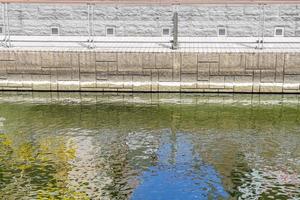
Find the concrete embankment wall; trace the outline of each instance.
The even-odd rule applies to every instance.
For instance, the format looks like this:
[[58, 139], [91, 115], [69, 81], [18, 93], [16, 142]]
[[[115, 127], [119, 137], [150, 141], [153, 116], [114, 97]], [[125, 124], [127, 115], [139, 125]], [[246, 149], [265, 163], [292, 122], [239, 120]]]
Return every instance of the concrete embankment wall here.
[[269, 92], [280, 93], [300, 93], [300, 53], [294, 53], [181, 53], [177, 52], [163, 53], [110, 53], [91, 51], [26, 51], [6, 50], [0, 52], [0, 90], [34, 90], [57, 91], [130, 91], [163, 92], [256, 92], [265, 93]]
[[[177, 9], [179, 17], [179, 35], [182, 37], [205, 37], [207, 36], [214, 37], [218, 35], [218, 27], [226, 27], [228, 36], [232, 37], [243, 36], [249, 36], [256, 37], [262, 34], [262, 25], [261, 23], [263, 11], [261, 6], [257, 5], [180, 5]], [[10, 24], [10, 33], [14, 35], [47, 36], [51, 35], [51, 27], [59, 27], [61, 36], [81, 36], [88, 35], [88, 12], [87, 5], [83, 4], [22, 4], [9, 4], [9, 8], [8, 12]], [[174, 7], [170, 6], [162, 6], [114, 5], [95, 5], [93, 21], [94, 27], [94, 34], [97, 36], [106, 36], [106, 27], [115, 27], [116, 32], [116, 36], [162, 36], [162, 28], [168, 28], [172, 31], [173, 24], [172, 20]], [[284, 35], [288, 37], [300, 36], [300, 13], [299, 4], [277, 5], [265, 5], [265, 12], [264, 35], [268, 37], [274, 36], [275, 27], [280, 27], [284, 28]], [[4, 26], [4, 20], [0, 14], [0, 26]], [[1, 12], [3, 5], [0, 4]]]

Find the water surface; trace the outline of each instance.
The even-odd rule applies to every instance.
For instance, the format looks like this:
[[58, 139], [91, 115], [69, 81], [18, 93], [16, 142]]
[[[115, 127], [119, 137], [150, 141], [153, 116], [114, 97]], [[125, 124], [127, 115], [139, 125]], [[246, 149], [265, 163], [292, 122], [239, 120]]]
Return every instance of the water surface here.
[[131, 199], [135, 200], [186, 199], [300, 199], [300, 96], [289, 95], [285, 96], [243, 95], [149, 94], [41, 93], [0, 93], [0, 199]]

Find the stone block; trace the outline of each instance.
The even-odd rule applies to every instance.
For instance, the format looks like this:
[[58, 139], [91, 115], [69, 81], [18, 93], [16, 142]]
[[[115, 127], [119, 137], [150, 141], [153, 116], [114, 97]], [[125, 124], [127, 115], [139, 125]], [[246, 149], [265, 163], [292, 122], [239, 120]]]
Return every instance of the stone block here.
[[72, 68], [72, 57], [71, 53], [67, 52], [63, 52], [59, 55], [60, 57], [60, 63], [59, 67], [66, 68]]
[[7, 56], [8, 56], [5, 62], [4, 63], [4, 64], [8, 73], [9, 70], [14, 70], [16, 69], [16, 65], [17, 57], [15, 52], [8, 52]]
[[80, 91], [80, 86], [79, 82], [71, 81], [58, 81], [57, 84], [58, 90], [61, 91]]
[[252, 83], [253, 81], [253, 77], [251, 76], [235, 76], [234, 78], [234, 82], [237, 83]]
[[48, 68], [54, 67], [54, 53], [49, 51], [42, 51], [40, 52], [41, 60], [41, 67]]
[[97, 72], [96, 75], [96, 80], [108, 80], [109, 78], [108, 72]]
[[172, 82], [173, 80], [173, 76], [172, 78], [173, 74], [173, 70], [171, 69], [160, 69], [158, 72], [159, 83], [160, 82]]
[[6, 61], [11, 60], [11, 52], [7, 51], [0, 51], [0, 61]]
[[153, 81], [151, 83], [151, 92], [159, 92], [159, 82]]
[[8, 83], [7, 86], [10, 87], [22, 87], [22, 74], [8, 74], [7, 81], [8, 79]]
[[42, 64], [39, 52], [19, 52], [18, 55], [17, 59], [15, 63], [15, 66], [13, 70], [8, 70], [11, 72], [16, 71], [20, 73], [41, 73], [41, 66]]
[[132, 91], [139, 92], [137, 91], [144, 92], [151, 91], [151, 84], [149, 81], [148, 83], [144, 83], [140, 84], [133, 83]]
[[124, 88], [124, 86], [123, 75], [113, 75], [109, 76], [109, 83], [108, 87], [111, 88]]
[[283, 84], [276, 84], [272, 83], [274, 84], [266, 84], [268, 85], [262, 84], [260, 86], [260, 93], [282, 93], [283, 91]]
[[32, 81], [33, 83], [32, 79], [32, 75], [30, 74], [22, 74], [22, 84], [23, 86], [21, 87], [32, 88]]
[[7, 76], [7, 72], [5, 64], [5, 61], [0, 61], [0, 79], [5, 79]]
[[209, 80], [210, 68], [210, 63], [198, 63], [198, 76], [197, 80], [202, 81], [202, 80], [204, 81]]
[[122, 89], [114, 88], [106, 88], [100, 89], [102, 88], [97, 88], [96, 91], [100, 91], [111, 92], [118, 92], [120, 90]]
[[172, 84], [166, 84], [160, 83], [159, 86], [159, 92], [180, 92], [181, 87], [180, 86], [180, 82], [172, 82]]
[[234, 82], [235, 78], [234, 76], [225, 76], [224, 80], [225, 88], [229, 89], [233, 89]]
[[212, 93], [218, 93], [219, 91], [219, 89], [207, 88], [209, 89], [203, 89], [203, 92]]
[[96, 62], [117, 62], [117, 53], [109, 53], [101, 52], [97, 52], [96, 55], [96, 59], [95, 57]]
[[114, 72], [115, 70], [115, 73], [118, 69], [117, 62], [96, 62], [96, 72]]
[[73, 68], [71, 72], [72, 76], [72, 80], [75, 81], [79, 81], [80, 80], [80, 76], [79, 69], [77, 68]]
[[253, 77], [251, 76], [235, 76], [234, 87], [234, 92], [242, 92], [249, 93], [253, 92]]
[[16, 87], [3, 86], [1, 87], [0, 88], [2, 91], [16, 91], [20, 88]]
[[142, 63], [142, 56], [138, 53], [119, 53], [118, 56], [118, 71], [123, 72], [142, 72], [143, 68]]
[[286, 63], [285, 70], [284, 70], [286, 74], [300, 74], [300, 54], [296, 53], [292, 54], [286, 54]]
[[276, 73], [283, 73], [285, 65], [285, 54], [283, 53], [277, 53], [276, 58]]
[[276, 67], [276, 59], [277, 61], [276, 54], [274, 53], [267, 53], [269, 54], [264, 53], [263, 54], [259, 54], [259, 69], [275, 69]]
[[208, 81], [198, 81], [196, 84], [198, 85], [196, 87], [200, 89], [205, 89], [209, 88], [210, 84], [210, 82]]
[[71, 81], [72, 79], [72, 72], [71, 68], [57, 68], [56, 72], [57, 74], [57, 80], [62, 81]]
[[253, 70], [253, 78], [252, 76], [253, 84], [253, 92], [255, 93], [259, 93], [260, 89], [261, 77], [261, 71], [259, 70]]
[[137, 75], [133, 75], [132, 77], [132, 81], [138, 83], [142, 83], [151, 82], [151, 76], [147, 76]]
[[245, 60], [243, 55], [241, 54], [221, 54], [220, 57], [220, 71], [223, 72], [243, 72], [245, 69]]
[[81, 88], [95, 88], [96, 86], [96, 74], [94, 73], [81, 73], [80, 76], [80, 84]]
[[133, 86], [132, 76], [131, 79], [129, 77], [125, 77], [124, 75], [123, 80], [123, 86], [125, 89], [129, 89], [132, 90]]
[[300, 75], [285, 75], [284, 78], [284, 82], [283, 89], [286, 90], [299, 90], [300, 80]]
[[244, 55], [246, 56], [246, 69], [258, 69], [259, 67], [259, 55], [256, 53], [250, 53], [252, 54], [248, 54]]
[[62, 64], [63, 64], [62, 58], [63, 52], [53, 52], [53, 62], [52, 60], [53, 66], [51, 67], [58, 68], [59, 68], [63, 66]]
[[7, 82], [9, 81], [1, 79], [0, 80], [0, 87], [4, 87], [7, 86]]
[[145, 69], [151, 69], [156, 68], [156, 57], [155, 53], [142, 53], [140, 54], [142, 58], [142, 67]]
[[173, 81], [180, 81], [181, 75], [182, 71], [181, 73], [181, 54], [179, 53], [174, 53], [173, 60]]
[[298, 83], [293, 83], [285, 82], [283, 85], [283, 91], [285, 92], [289, 90], [295, 92], [295, 91], [299, 90], [299, 88], [300, 84]]
[[181, 71], [184, 73], [197, 73], [198, 61], [198, 57], [197, 53], [183, 53], [182, 56], [182, 64]]
[[50, 82], [33, 82], [32, 87], [33, 90], [38, 91], [50, 91], [51, 89]]
[[132, 92], [133, 91], [132, 88], [118, 88], [117, 91], [120, 92]]
[[274, 83], [275, 81], [275, 71], [273, 70], [261, 70], [261, 76], [260, 76], [262, 84], [263, 83]]
[[287, 84], [291, 83], [294, 84], [295, 83], [300, 84], [300, 74], [298, 75], [284, 75], [284, 83]]
[[225, 87], [225, 77], [223, 76], [211, 76], [209, 82], [209, 88], [218, 89], [226, 88]]
[[275, 82], [278, 83], [283, 83], [284, 81], [284, 73], [282, 72], [276, 72], [275, 75]]
[[79, 55], [79, 60], [80, 72], [83, 73], [95, 73], [96, 71], [96, 70], [95, 53], [91, 52], [81, 52]]
[[221, 93], [233, 93], [233, 88], [226, 88], [222, 89], [218, 89], [218, 92]]
[[210, 77], [209, 72], [199, 71], [197, 74], [197, 80], [200, 81], [209, 81]]
[[[133, 75], [123, 75], [123, 81], [126, 82], [132, 82], [133, 80]], [[151, 80], [151, 77], [150, 78]]]
[[213, 53], [199, 53], [198, 56], [198, 62], [201, 63], [219, 63], [219, 54]]
[[96, 85], [97, 88], [103, 88], [101, 89], [108, 88], [109, 88], [109, 82], [105, 80], [97, 80]]
[[173, 67], [173, 53], [156, 53], [156, 68], [159, 69], [172, 69]]
[[36, 74], [32, 74], [32, 81], [35, 82], [50, 82], [51, 76], [49, 75]]
[[189, 81], [191, 82], [181, 82], [180, 85], [181, 90], [188, 89], [198, 89], [198, 82], [194, 81], [196, 82]]
[[79, 53], [74, 52], [70, 52], [71, 66], [73, 70], [79, 71], [80, 59]]
[[154, 82], [159, 82], [159, 70], [155, 69], [151, 69], [151, 81]]
[[50, 85], [50, 90], [53, 91], [59, 91], [58, 88], [58, 84], [57, 80], [51, 80]]
[[[219, 75], [220, 71], [219, 63], [209, 63], [209, 71], [210, 75]], [[224, 72], [229, 73], [228, 71], [224, 71]]]
[[198, 76], [198, 74], [194, 73], [188, 74], [182, 73], [181, 76], [181, 82], [197, 82]]
[[240, 93], [252, 93], [253, 91], [253, 87], [252, 83], [247, 85], [246, 84], [244, 85], [234, 85], [234, 87], [233, 92]]

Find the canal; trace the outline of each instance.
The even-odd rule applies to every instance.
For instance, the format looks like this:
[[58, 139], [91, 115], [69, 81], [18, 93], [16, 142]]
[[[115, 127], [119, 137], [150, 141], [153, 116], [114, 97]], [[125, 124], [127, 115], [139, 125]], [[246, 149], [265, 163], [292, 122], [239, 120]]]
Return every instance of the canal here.
[[166, 94], [68, 93], [9, 93], [1, 92], [0, 97], [0, 199], [112, 199], [153, 200], [236, 199], [300, 199], [300, 96], [293, 95], [201, 94]]

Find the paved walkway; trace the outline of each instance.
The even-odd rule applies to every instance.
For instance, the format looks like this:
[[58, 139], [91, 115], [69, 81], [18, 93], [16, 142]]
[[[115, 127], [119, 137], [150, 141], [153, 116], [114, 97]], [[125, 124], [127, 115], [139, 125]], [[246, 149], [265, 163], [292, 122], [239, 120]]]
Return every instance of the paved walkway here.
[[[11, 45], [10, 49], [21, 50], [64, 50], [69, 51], [78, 50], [80, 51], [88, 49], [89, 45], [94, 46], [96, 51], [104, 51], [113, 52], [117, 51], [126, 52], [172, 52], [171, 45], [172, 37], [94, 37], [94, 43], [88, 43], [88, 37], [62, 36], [10, 36]], [[264, 49], [262, 50], [257, 48], [258, 44], [257, 42], [258, 38], [254, 37], [179, 37], [179, 44], [180, 48], [176, 52], [254, 52], [258, 51], [269, 52], [300, 52], [300, 37], [268, 37], [264, 38]], [[3, 41], [4, 36], [0, 36], [0, 50], [7, 49]]]

